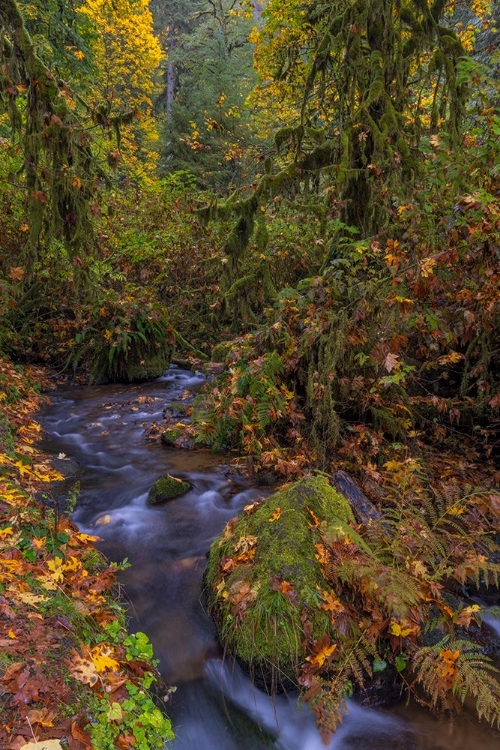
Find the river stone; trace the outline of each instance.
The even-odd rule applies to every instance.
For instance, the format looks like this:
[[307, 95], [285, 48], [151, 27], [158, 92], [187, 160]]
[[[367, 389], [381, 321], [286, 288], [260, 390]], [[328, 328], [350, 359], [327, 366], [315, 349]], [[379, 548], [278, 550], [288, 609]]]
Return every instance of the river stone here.
[[317, 557], [315, 545], [321, 541], [319, 533], [314, 530], [315, 518], [325, 523], [329, 533], [348, 538], [362, 548], [367, 545], [349, 525], [354, 522], [354, 516], [346, 499], [334, 489], [325, 477], [317, 476], [304, 479], [270, 496], [256, 507], [250, 506], [242, 516], [229, 522], [222, 534], [211, 546], [205, 579], [207, 606], [214, 619], [220, 639], [225, 648], [237, 658], [258, 685], [272, 692], [296, 686], [298, 669], [307, 656], [304, 646], [306, 638], [301, 617], [305, 607], [309, 610], [313, 639], [319, 639], [329, 632], [333, 642], [335, 637], [329, 614], [318, 606], [318, 589], [324, 589], [325, 583]]
[[170, 426], [165, 430], [164, 430], [161, 436], [161, 442], [165, 445], [169, 447], [178, 447], [178, 442], [182, 437], [185, 430], [185, 426]]
[[148, 505], [157, 505], [168, 501], [184, 494], [191, 489], [190, 483], [186, 481], [167, 474], [158, 478], [153, 485], [149, 493], [147, 501]]

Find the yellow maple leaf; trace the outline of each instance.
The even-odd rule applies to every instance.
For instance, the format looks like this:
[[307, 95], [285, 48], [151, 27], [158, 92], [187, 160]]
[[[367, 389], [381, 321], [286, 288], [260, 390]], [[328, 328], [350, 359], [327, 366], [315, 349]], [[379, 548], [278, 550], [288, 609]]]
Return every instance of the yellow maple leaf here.
[[82, 568], [82, 564], [80, 560], [73, 556], [71, 556], [63, 565], [64, 571], [75, 572]]
[[406, 637], [409, 635], [418, 631], [418, 626], [408, 627], [404, 627], [399, 623], [393, 620], [391, 622], [390, 630], [391, 634], [400, 637]]
[[62, 582], [64, 579], [64, 563], [61, 559], [56, 557], [51, 560], [47, 561], [47, 566], [51, 572], [48, 576], [57, 582]]
[[334, 652], [337, 647], [336, 643], [331, 645], [323, 647], [320, 651], [313, 655], [306, 657], [306, 660], [310, 662], [313, 666], [317, 667], [321, 667], [324, 663], [327, 658]]
[[93, 542], [100, 541], [100, 537], [83, 533], [78, 533], [74, 535], [77, 540], [84, 542]]
[[119, 671], [120, 667], [119, 662], [109, 655], [113, 653], [110, 648], [106, 648], [99, 646], [97, 646], [92, 649], [92, 660], [96, 670], [100, 673], [104, 672], [109, 669], [113, 671]]
[[37, 603], [44, 602], [49, 600], [49, 597], [41, 594], [36, 594], [30, 591], [20, 592], [15, 594], [14, 598], [16, 602], [21, 602], [37, 608]]
[[476, 613], [481, 609], [480, 605], [474, 604], [463, 609], [456, 615], [455, 620], [457, 624], [467, 628], [470, 626], [471, 621]]
[[282, 512], [280, 507], [277, 507], [273, 512], [269, 518], [267, 522], [271, 523], [277, 520], [281, 517]]
[[33, 473], [31, 469], [28, 465], [23, 462], [19, 460], [19, 461], [14, 462], [13, 465], [18, 469], [21, 476], [23, 478], [26, 476], [33, 476]]

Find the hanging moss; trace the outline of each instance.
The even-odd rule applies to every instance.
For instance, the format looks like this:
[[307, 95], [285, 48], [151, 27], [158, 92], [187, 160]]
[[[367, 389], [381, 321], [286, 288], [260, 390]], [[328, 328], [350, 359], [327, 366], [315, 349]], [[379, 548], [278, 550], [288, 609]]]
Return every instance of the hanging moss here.
[[[34, 45], [24, 25], [22, 17], [14, 0], [4, 0], [0, 5], [0, 26], [4, 42], [1, 51], [5, 74], [2, 81], [3, 93], [11, 119], [13, 138], [19, 137], [24, 156], [24, 169], [27, 191], [27, 201], [30, 229], [27, 242], [25, 262], [27, 282], [31, 280], [43, 235], [61, 239], [73, 258], [83, 248], [90, 249], [92, 234], [92, 224], [88, 199], [93, 191], [93, 181], [97, 176], [104, 177], [91, 155], [87, 130], [80, 124], [65, 98], [64, 91], [53, 74], [36, 54]], [[26, 98], [11, 93], [20, 83], [29, 92]]]

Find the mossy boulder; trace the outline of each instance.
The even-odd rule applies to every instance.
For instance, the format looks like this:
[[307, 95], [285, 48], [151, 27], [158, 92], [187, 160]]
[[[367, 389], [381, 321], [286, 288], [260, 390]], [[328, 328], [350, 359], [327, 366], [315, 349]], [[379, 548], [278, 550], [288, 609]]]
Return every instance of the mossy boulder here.
[[128, 359], [126, 366], [126, 372], [124, 378], [125, 382], [138, 382], [158, 378], [167, 370], [170, 365], [170, 350], [165, 345], [156, 352], [140, 359]]
[[158, 478], [153, 485], [149, 493], [147, 501], [148, 505], [157, 505], [166, 502], [182, 495], [189, 491], [191, 487], [190, 483], [186, 481], [167, 474]]
[[165, 345], [159, 346], [152, 351], [147, 350], [141, 347], [131, 347], [126, 351], [120, 352], [111, 359], [108, 347], [96, 344], [95, 349], [89, 356], [86, 365], [89, 371], [89, 379], [91, 384], [106, 384], [112, 382], [129, 383], [142, 382], [160, 377], [170, 366], [170, 349]]
[[205, 581], [208, 608], [215, 621], [221, 642], [248, 670], [258, 683], [265, 683], [266, 688], [273, 691], [296, 684], [299, 667], [306, 658], [305, 644], [307, 640], [320, 639], [327, 633], [335, 640], [330, 615], [321, 605], [325, 582], [316, 545], [321, 544], [322, 534], [353, 542], [360, 548], [366, 548], [366, 544], [352, 528], [355, 520], [347, 500], [332, 487], [326, 478], [318, 476], [304, 479], [276, 493], [259, 504], [247, 508], [242, 516], [229, 522], [223, 533], [211, 546]]

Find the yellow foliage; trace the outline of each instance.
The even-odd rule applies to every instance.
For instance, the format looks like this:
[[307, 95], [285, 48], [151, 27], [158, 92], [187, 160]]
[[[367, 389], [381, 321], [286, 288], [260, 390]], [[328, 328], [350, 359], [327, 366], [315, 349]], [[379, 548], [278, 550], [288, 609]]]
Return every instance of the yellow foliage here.
[[92, 649], [92, 658], [95, 668], [98, 673], [102, 673], [109, 669], [113, 671], [119, 671], [119, 662], [111, 656], [112, 652], [111, 648], [103, 646], [102, 644]]
[[152, 100], [155, 88], [155, 75], [162, 57], [162, 51], [158, 40], [153, 33], [153, 18], [148, 6], [148, 0], [136, 0], [132, 3], [128, 0], [86, 0], [82, 10], [94, 23], [99, 34], [94, 51], [98, 73], [97, 89], [100, 99], [95, 103], [96, 107], [104, 106], [110, 108], [110, 118], [129, 111], [134, 113], [134, 122], [122, 126], [120, 152], [125, 166], [145, 175], [151, 174], [156, 167], [157, 160], [156, 145], [158, 137], [155, 121], [152, 115]]

